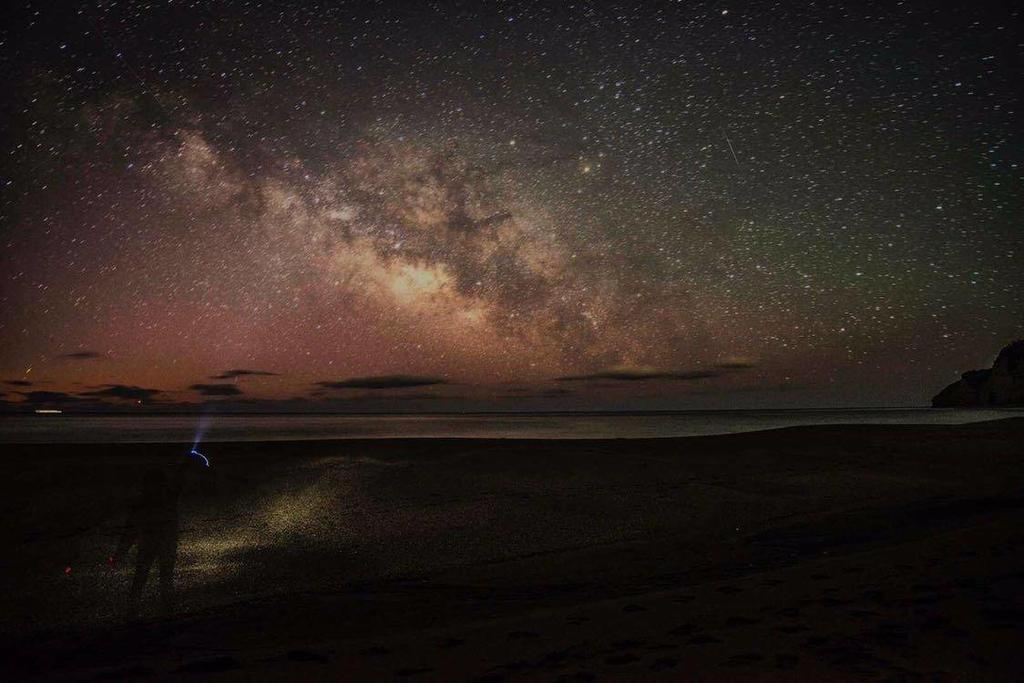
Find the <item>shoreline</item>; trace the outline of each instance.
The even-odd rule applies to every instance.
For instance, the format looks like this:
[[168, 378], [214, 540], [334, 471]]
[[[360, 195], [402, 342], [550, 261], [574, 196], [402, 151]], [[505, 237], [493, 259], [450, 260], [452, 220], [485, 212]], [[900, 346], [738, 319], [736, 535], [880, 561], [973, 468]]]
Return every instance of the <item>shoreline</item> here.
[[[998, 409], [957, 410], [924, 408], [911, 410], [889, 409], [874, 411], [714, 411], [687, 413], [621, 413], [612, 421], [595, 422], [606, 415], [597, 414], [441, 415], [412, 416], [396, 415], [332, 416], [318, 415], [225, 415], [213, 426], [205, 422], [202, 444], [233, 444], [307, 443], [382, 440], [549, 441], [663, 439], [721, 436], [754, 433], [789, 428], [856, 428], [863, 426], [922, 427], [964, 425], [1024, 417], [1021, 411]], [[0, 442], [6, 446], [71, 446], [94, 447], [121, 444], [141, 446], [193, 444], [198, 427], [183, 415], [159, 415], [139, 416], [139, 422], [126, 421], [126, 416], [106, 415], [45, 416], [27, 415], [6, 422], [0, 430]], [[821, 420], [807, 419], [816, 413], [823, 416]], [[872, 421], [870, 413], [880, 417]]]

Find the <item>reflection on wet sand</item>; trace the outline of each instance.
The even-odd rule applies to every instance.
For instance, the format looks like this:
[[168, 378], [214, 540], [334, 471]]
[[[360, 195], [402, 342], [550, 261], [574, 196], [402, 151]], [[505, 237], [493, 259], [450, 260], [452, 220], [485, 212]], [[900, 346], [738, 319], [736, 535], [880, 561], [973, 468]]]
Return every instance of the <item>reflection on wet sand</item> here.
[[301, 467], [295, 468], [277, 490], [242, 495], [238, 505], [243, 509], [236, 515], [195, 521], [186, 534], [180, 549], [182, 579], [193, 588], [208, 587], [228, 580], [247, 570], [257, 572], [277, 562], [279, 553], [290, 554], [298, 547], [313, 551], [318, 544], [338, 544], [351, 524], [344, 512], [344, 502], [355, 497], [354, 474], [345, 469], [328, 468], [319, 463], [306, 463]]

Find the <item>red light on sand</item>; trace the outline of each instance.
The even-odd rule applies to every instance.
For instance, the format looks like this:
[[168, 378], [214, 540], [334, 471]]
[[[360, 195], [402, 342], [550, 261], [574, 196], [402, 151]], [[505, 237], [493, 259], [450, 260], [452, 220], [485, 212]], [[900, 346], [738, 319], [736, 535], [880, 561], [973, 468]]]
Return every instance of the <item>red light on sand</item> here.
[[66, 576], [70, 576], [72, 572], [72, 566], [68, 566], [64, 568], [64, 573]]

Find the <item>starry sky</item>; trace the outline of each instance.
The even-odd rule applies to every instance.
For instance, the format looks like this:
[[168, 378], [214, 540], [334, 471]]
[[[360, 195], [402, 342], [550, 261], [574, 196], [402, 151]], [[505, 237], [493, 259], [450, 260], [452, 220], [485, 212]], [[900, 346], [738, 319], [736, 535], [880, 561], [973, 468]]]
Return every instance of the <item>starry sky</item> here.
[[0, 56], [4, 82], [0, 195], [0, 398], [8, 409], [177, 409], [204, 404], [259, 410], [590, 410], [921, 405], [965, 369], [988, 366], [1001, 345], [1024, 335], [1024, 128], [1021, 123], [1022, 12], [1007, 4], [968, 3], [951, 12], [938, 3], [626, 2], [129, 2], [31, 3], [2, 10]]

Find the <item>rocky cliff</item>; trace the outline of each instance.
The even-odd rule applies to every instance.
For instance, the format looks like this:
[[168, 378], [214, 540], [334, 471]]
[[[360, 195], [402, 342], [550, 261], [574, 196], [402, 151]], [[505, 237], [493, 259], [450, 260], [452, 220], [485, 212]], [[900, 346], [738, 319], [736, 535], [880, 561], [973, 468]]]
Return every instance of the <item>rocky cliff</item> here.
[[932, 407], [959, 407], [984, 406], [1024, 405], [1024, 340], [1018, 340], [1002, 349], [996, 359], [991, 369], [972, 370], [964, 373], [960, 380], [948, 386], [932, 399]]

